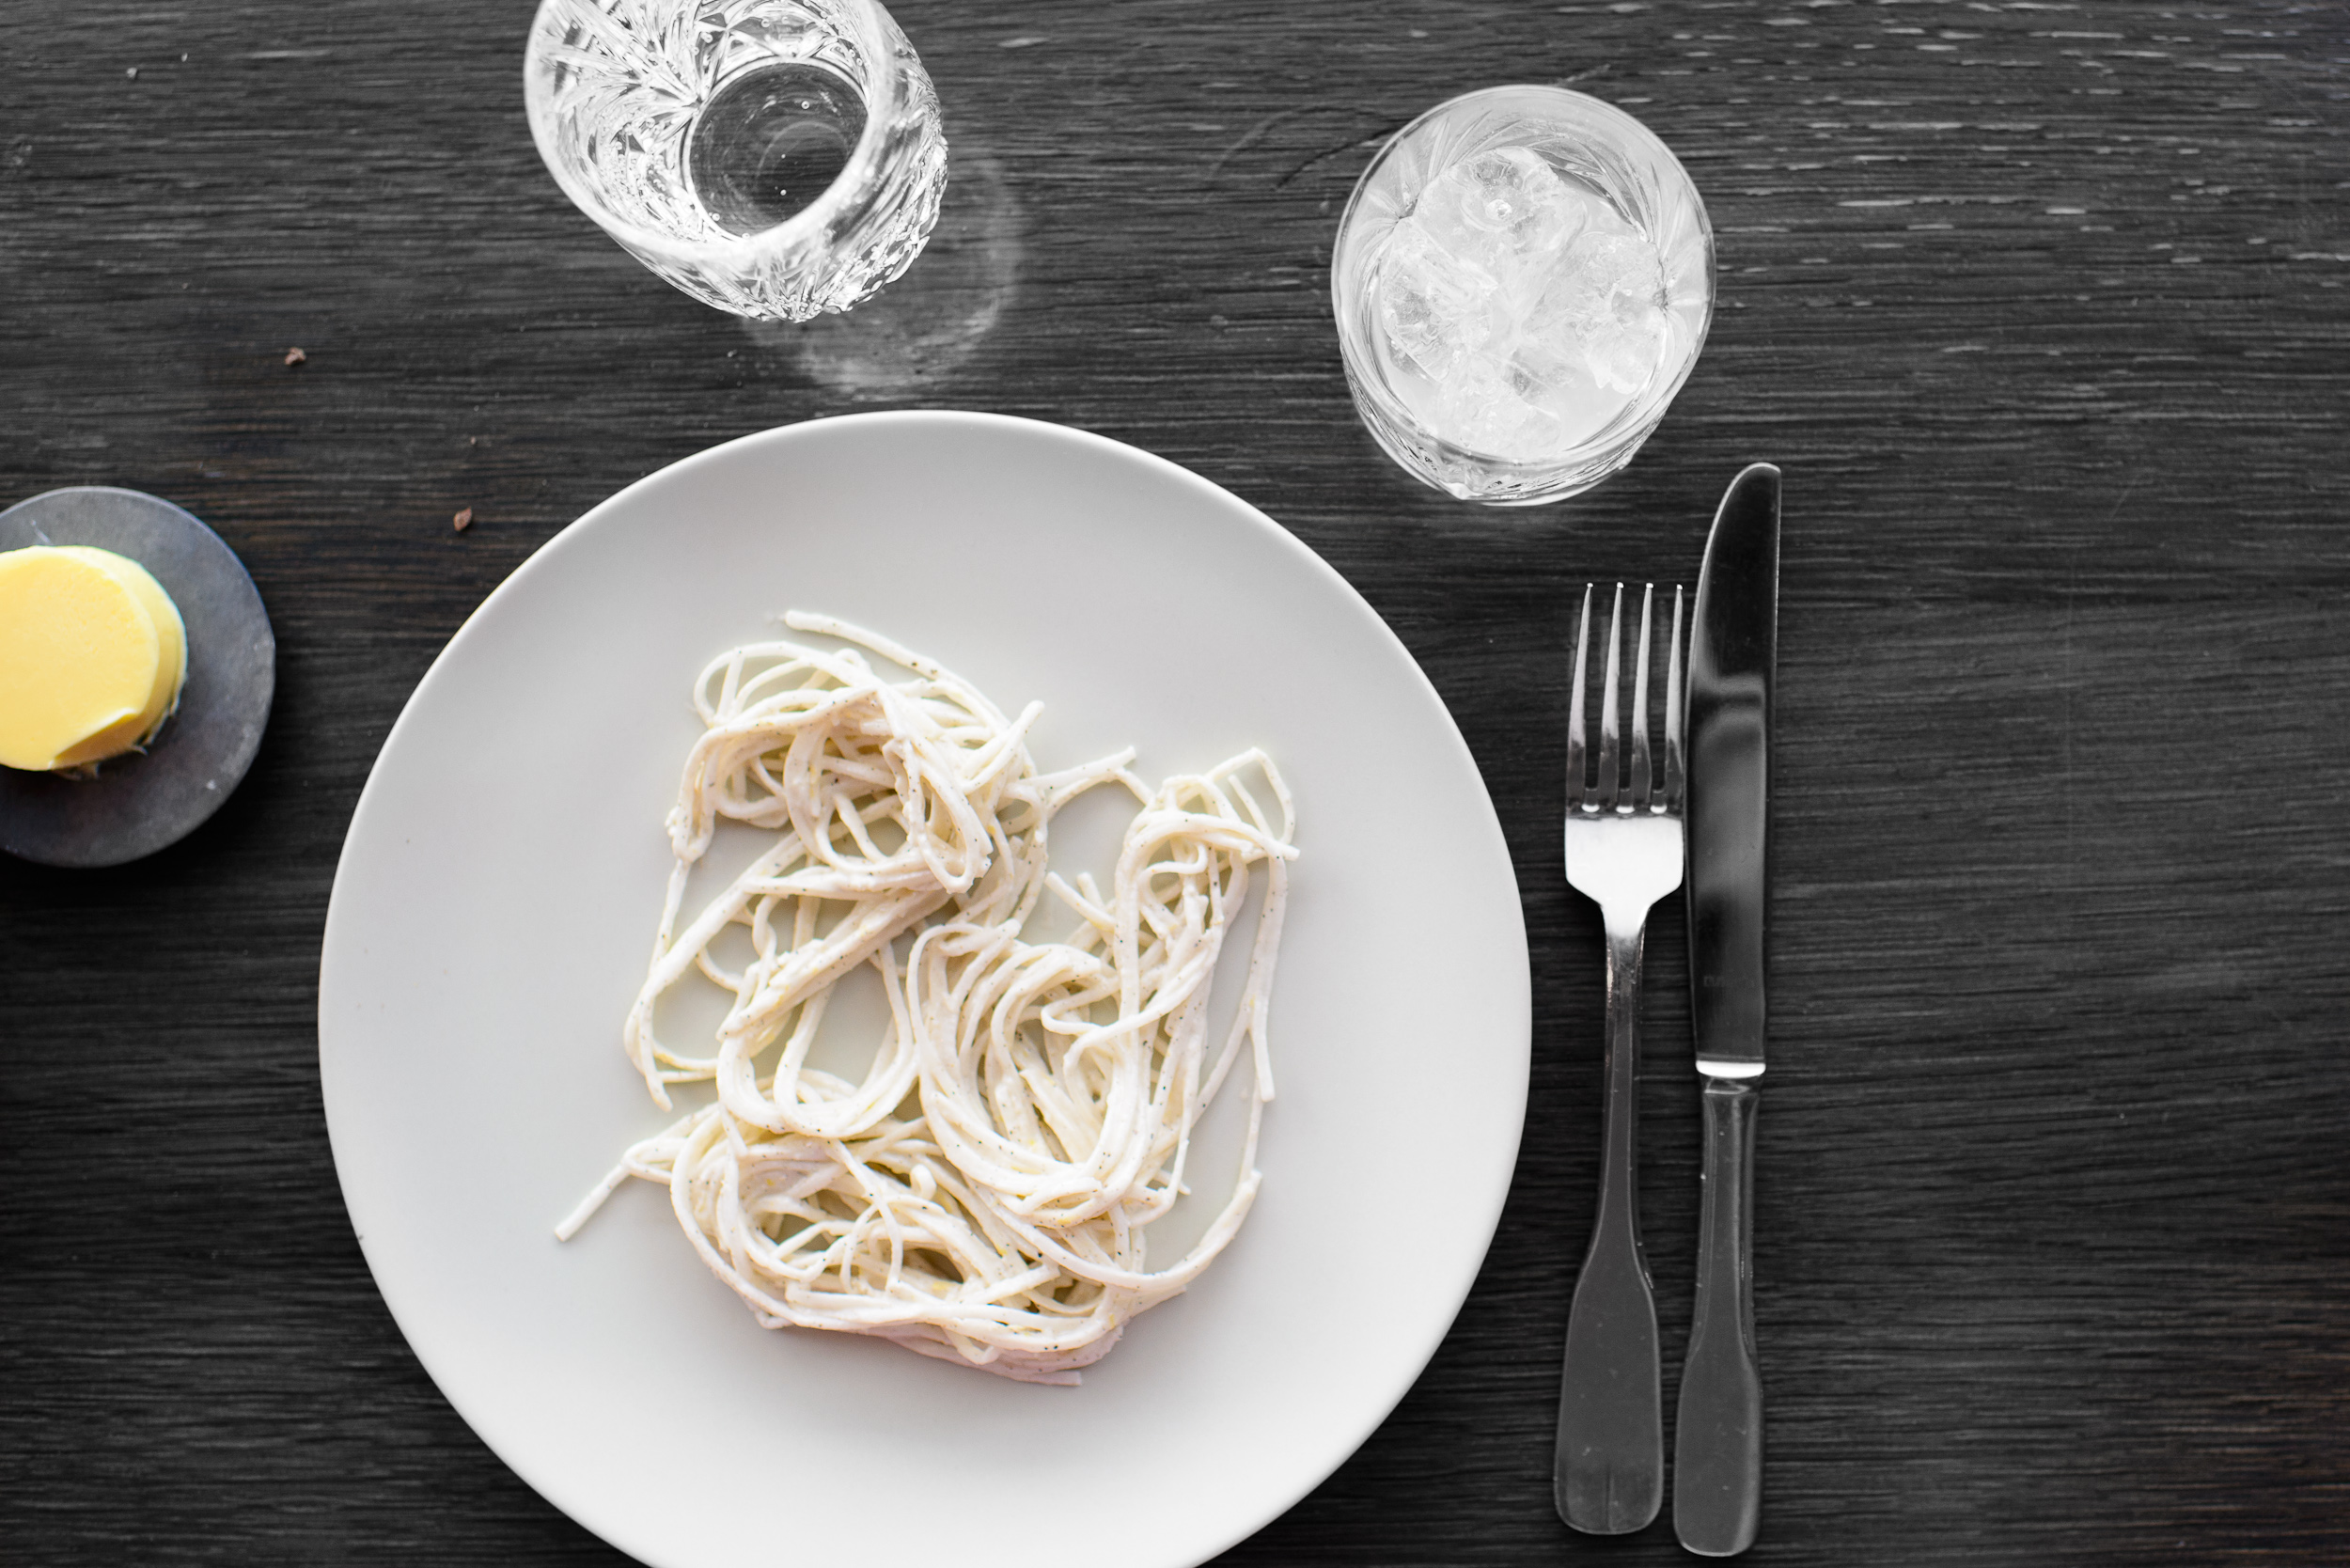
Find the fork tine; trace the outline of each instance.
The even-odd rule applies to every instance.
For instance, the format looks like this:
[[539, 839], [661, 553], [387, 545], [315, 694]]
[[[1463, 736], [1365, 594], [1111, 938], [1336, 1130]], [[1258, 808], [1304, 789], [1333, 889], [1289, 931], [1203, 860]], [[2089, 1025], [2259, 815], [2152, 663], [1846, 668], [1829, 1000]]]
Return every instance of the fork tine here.
[[1632, 745], [1630, 808], [1637, 811], [1647, 811], [1651, 806], [1652, 764], [1648, 715], [1650, 681], [1651, 616], [1653, 584], [1644, 585], [1639, 621], [1631, 733]]
[[1618, 583], [1609, 624], [1601, 725], [1601, 737], [1598, 761], [1597, 804], [1601, 810], [1614, 810], [1620, 795], [1619, 727], [1622, 584]]
[[1587, 584], [1578, 628], [1573, 670], [1567, 736], [1567, 808], [1572, 811], [1582, 808], [1587, 793], [1585, 723], [1586, 658], [1593, 588]]
[[1683, 688], [1683, 643], [1682, 635], [1683, 591], [1678, 584], [1675, 589], [1666, 698], [1666, 749], [1664, 810], [1676, 815], [1682, 811], [1684, 783], [1683, 750], [1684, 712]]

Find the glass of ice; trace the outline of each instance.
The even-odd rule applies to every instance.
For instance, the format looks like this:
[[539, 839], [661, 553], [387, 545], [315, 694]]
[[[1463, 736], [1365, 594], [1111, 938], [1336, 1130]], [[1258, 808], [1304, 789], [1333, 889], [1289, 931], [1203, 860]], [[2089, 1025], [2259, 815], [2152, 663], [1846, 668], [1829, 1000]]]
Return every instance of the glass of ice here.
[[935, 226], [948, 166], [936, 92], [916, 54], [885, 9], [870, 0], [542, 0], [526, 44], [525, 97], [539, 152], [571, 199], [657, 274], [704, 303], [748, 318], [796, 321], [848, 308], [905, 272]]
[[1359, 414], [1380, 445], [1416, 478], [1461, 498], [1497, 505], [1541, 505], [1586, 491], [1631, 461], [1691, 371], [1710, 323], [1714, 245], [1702, 204], [1684, 170], [1660, 140], [1630, 115], [1583, 94], [1547, 86], [1508, 86], [1465, 94], [1421, 115], [1383, 148], [1358, 182], [1341, 222], [1332, 259], [1333, 299], [1345, 367]]

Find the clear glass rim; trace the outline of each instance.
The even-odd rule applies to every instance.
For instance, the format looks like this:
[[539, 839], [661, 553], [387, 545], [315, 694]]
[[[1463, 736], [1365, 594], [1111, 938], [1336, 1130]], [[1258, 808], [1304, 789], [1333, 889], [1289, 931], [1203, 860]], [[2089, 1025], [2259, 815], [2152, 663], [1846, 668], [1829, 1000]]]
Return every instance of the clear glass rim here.
[[[822, 234], [855, 193], [878, 181], [883, 147], [888, 136], [889, 108], [900, 94], [901, 69], [891, 43], [892, 23], [878, 0], [832, 0], [850, 21], [867, 65], [867, 115], [859, 139], [839, 174], [816, 199], [784, 222], [751, 234], [683, 243], [673, 234], [638, 224], [616, 213], [572, 176], [551, 144], [550, 111], [541, 53], [542, 23], [563, 0], [541, 0], [532, 18], [524, 58], [525, 111], [535, 144], [544, 165], [572, 203], [629, 249], [686, 262], [709, 259], [741, 263]], [[697, 4], [696, 0], [672, 0], [681, 7]]]
[[[1331, 304], [1344, 366], [1354, 389], [1396, 425], [1419, 433], [1441, 451], [1529, 478], [1586, 464], [1654, 423], [1693, 372], [1709, 332], [1714, 310], [1713, 242], [1710, 220], [1695, 183], [1671, 149], [1645, 123], [1620, 107], [1586, 93], [1546, 84], [1515, 83], [1480, 88], [1445, 100], [1414, 118], [1384, 143], [1359, 177], [1341, 214], [1332, 250]], [[1569, 102], [1614, 127], [1667, 165], [1689, 195], [1706, 253], [1706, 308], [1681, 366], [1669, 381], [1648, 388], [1591, 435], [1564, 453], [1536, 461], [1520, 461], [1460, 445], [1434, 432], [1391, 392], [1375, 364], [1360, 364], [1363, 354], [1349, 334], [1344, 296], [1345, 277], [1339, 261], [1341, 247], [1373, 180], [1404, 143], [1432, 119], [1480, 102], [1521, 92]]]

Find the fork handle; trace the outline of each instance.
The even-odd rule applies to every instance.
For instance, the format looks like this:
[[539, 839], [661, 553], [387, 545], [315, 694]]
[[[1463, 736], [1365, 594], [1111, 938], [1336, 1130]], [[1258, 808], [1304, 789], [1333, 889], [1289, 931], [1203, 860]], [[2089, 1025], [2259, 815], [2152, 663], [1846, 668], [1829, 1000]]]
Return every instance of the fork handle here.
[[1554, 1484], [1555, 1506], [1567, 1525], [1590, 1534], [1621, 1534], [1639, 1529], [1654, 1519], [1662, 1504], [1664, 1467], [1658, 1327], [1637, 1217], [1637, 1175], [1640, 1001], [1645, 917], [1637, 922], [1608, 921], [1605, 1137], [1598, 1215], [1572, 1300], [1563, 1369]]
[[1705, 1147], [1695, 1312], [1677, 1410], [1674, 1478], [1674, 1525], [1680, 1543], [1694, 1554], [1723, 1558], [1743, 1552], [1754, 1540], [1759, 1523], [1762, 1447], [1762, 1400], [1752, 1325], [1751, 1278], [1752, 1154], [1760, 1095], [1751, 1080], [1707, 1077], [1702, 1096]]

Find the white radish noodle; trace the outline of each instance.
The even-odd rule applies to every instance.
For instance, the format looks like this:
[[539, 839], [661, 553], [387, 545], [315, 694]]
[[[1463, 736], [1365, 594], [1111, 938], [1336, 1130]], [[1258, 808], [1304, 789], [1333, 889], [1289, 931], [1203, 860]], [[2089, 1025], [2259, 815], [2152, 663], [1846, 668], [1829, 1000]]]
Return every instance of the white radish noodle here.
[[[1009, 721], [979, 691], [934, 663], [857, 627], [793, 611], [785, 624], [850, 645], [836, 651], [780, 640], [734, 649], [703, 670], [693, 694], [704, 725], [667, 824], [676, 856], [648, 978], [622, 1028], [625, 1051], [664, 1109], [669, 1083], [714, 1080], [717, 1100], [635, 1146], [556, 1231], [567, 1240], [630, 1175], [666, 1184], [684, 1234], [764, 1325], [860, 1332], [1026, 1382], [1074, 1383], [1136, 1314], [1182, 1291], [1230, 1242], [1256, 1199], [1261, 1107], [1273, 1098], [1267, 1016], [1294, 833], [1292, 799], [1270, 760], [1256, 749], [1151, 790], [1128, 769], [1132, 749], [1056, 774], [1038, 774], [1025, 744], [1040, 705]], [[1176, 1201], [1195, 1125], [1244, 1058], [1251, 1085], [1237, 1183], [1196, 1246], [1158, 1267], [1145, 1259], [1145, 1230]], [[1106, 895], [1089, 875], [1071, 884], [1047, 869], [1048, 825], [1069, 799], [1111, 781], [1139, 801]], [[878, 972], [891, 1019], [862, 1081], [851, 1082], [809, 1064], [832, 986], [863, 965]], [[775, 831], [775, 840], [730, 886], [687, 917], [687, 882], [723, 819]], [[689, 1052], [656, 1032], [655, 1005], [697, 976], [734, 998], [713, 1039]], [[1258, 874], [1266, 878], [1231, 1027], [1211, 1041], [1209, 997], [1225, 943]], [[1074, 917], [1067, 938], [1034, 944], [1022, 935], [1048, 891]], [[712, 951], [728, 935], [752, 954], [738, 973]], [[867, 651], [912, 672], [901, 680], [877, 672]]]

